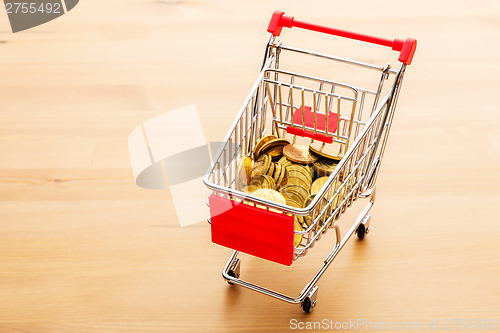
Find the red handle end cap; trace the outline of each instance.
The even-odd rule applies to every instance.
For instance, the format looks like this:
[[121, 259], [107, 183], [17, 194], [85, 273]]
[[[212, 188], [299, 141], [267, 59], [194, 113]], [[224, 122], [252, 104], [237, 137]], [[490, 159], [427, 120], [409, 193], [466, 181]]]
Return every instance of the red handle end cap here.
[[290, 16], [285, 16], [283, 11], [276, 10], [273, 14], [269, 23], [267, 31], [271, 33], [275, 36], [279, 36], [281, 33], [283, 27], [291, 28], [293, 27], [293, 23], [294, 17]]
[[416, 50], [417, 43], [416, 39], [411, 38], [407, 38], [404, 43], [398, 60], [406, 64], [406, 65], [410, 65], [412, 61], [414, 54]]
[[275, 36], [279, 36], [281, 32], [283, 26], [280, 24], [282, 16], [285, 15], [283, 11], [276, 10], [273, 14], [270, 21], [268, 26], [267, 31]]

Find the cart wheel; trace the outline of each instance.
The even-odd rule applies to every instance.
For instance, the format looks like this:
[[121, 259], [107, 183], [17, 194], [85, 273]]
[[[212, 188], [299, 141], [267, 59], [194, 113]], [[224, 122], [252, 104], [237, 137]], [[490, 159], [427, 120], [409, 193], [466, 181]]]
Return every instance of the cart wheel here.
[[311, 301], [308, 297], [306, 298], [305, 298], [302, 304], [302, 308], [304, 312], [308, 313], [310, 312], [312, 308], [311, 305], [312, 305]]
[[364, 224], [360, 224], [356, 231], [356, 232], [358, 239], [362, 240], [364, 237], [366, 232], [366, 228]]
[[[232, 277], [236, 277], [236, 275], [234, 271], [230, 270], [228, 271], [228, 275], [230, 275]], [[229, 281], [226, 282], [230, 285], [234, 285], [235, 284]]]
[[302, 301], [301, 306], [304, 312], [308, 313], [312, 311], [312, 309], [316, 306], [316, 302], [318, 291], [318, 287], [316, 286], [314, 286], [306, 298]]

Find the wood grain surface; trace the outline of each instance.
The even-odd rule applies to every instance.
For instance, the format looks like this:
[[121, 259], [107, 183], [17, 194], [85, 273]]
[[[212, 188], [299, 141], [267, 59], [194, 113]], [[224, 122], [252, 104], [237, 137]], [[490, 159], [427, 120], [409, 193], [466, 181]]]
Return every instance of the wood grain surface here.
[[[39, 27], [12, 35], [5, 12], [0, 13], [0, 333], [9, 332], [283, 332], [292, 331], [291, 320], [299, 322], [360, 320], [406, 325], [405, 331], [430, 332], [429, 324], [438, 321], [441, 332], [447, 319], [497, 320], [496, 330], [500, 330], [500, 216], [500, 109], [498, 101], [500, 69], [500, 4], [499, 0], [463, 1], [287, 1], [82, 0], [70, 13]], [[146, 120], [173, 109], [195, 103], [208, 141], [221, 141], [257, 76], [267, 36], [266, 29], [271, 13], [277, 8], [304, 20], [389, 38], [417, 37], [419, 44], [413, 63], [408, 69], [379, 179], [371, 232], [362, 242], [352, 238], [319, 282], [318, 306], [308, 315], [297, 307], [223, 282], [220, 272], [231, 251], [211, 243], [209, 226], [205, 221], [185, 228], [179, 227], [169, 191], [143, 190], [134, 184], [126, 140], [131, 131]], [[287, 268], [248, 256], [242, 256], [242, 277], [292, 295], [300, 292], [330, 250], [333, 239], [327, 236], [305, 257]], [[380, 54], [359, 53], [358, 44], [339, 43], [339, 54], [377, 62]], [[297, 33], [298, 44], [314, 43], [313, 35]], [[348, 225], [356, 215], [348, 212], [343, 219]], [[482, 331], [476, 326], [456, 332]], [[355, 331], [371, 330], [363, 325]]]

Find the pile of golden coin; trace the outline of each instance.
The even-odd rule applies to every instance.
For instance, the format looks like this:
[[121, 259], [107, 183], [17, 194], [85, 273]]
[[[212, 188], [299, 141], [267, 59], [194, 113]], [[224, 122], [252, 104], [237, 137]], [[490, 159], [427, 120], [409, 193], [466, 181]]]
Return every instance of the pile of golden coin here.
[[[270, 134], [261, 138], [256, 144], [253, 151], [253, 159], [248, 156], [241, 157], [237, 164], [236, 179], [236, 188], [241, 191], [274, 202], [298, 208], [303, 208], [308, 206], [326, 182], [330, 174], [335, 170], [340, 158], [325, 147], [316, 145], [314, 147], [296, 144], [292, 144], [287, 140]], [[312, 222], [312, 215], [320, 213], [317, 211], [308, 216], [295, 216], [295, 230], [303, 230], [303, 225], [310, 226]], [[295, 234], [294, 244], [297, 248], [302, 240], [302, 234]], [[328, 203], [324, 197], [321, 204], [322, 209]], [[321, 227], [325, 217], [318, 221]]]

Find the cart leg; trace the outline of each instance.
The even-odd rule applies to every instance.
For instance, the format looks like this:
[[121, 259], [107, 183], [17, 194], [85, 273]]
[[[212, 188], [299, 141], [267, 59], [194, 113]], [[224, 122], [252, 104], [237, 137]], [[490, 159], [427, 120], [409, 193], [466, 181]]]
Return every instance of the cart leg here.
[[241, 262], [239, 258], [237, 258], [238, 251], [234, 251], [233, 254], [228, 261], [228, 262], [223, 270], [222, 275], [225, 280], [231, 285], [235, 284], [229, 280], [227, 276], [237, 279], [240, 277], [240, 268]]
[[[358, 239], [362, 240], [365, 236], [365, 235], [369, 233], [370, 229], [371, 216], [372, 215], [367, 212], [360, 220], [360, 221], [356, 230], [356, 234], [358, 238]], [[374, 187], [370, 190], [365, 192], [360, 195], [362, 197], [369, 197], [370, 199], [370, 204], [369, 202], [370, 208], [373, 206], [375, 198], [376, 188]]]

